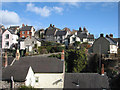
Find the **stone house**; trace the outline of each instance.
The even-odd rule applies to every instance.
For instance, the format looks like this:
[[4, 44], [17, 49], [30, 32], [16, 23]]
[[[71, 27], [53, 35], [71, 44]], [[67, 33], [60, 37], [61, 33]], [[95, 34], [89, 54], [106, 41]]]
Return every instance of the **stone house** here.
[[41, 40], [37, 38], [36, 38], [33, 36], [29, 36], [25, 39], [20, 41], [20, 51], [22, 49], [24, 49], [22, 50], [27, 49], [28, 52], [32, 52], [34, 47], [36, 46], [36, 48], [40, 47], [41, 45]]
[[55, 36], [58, 30], [61, 30], [57, 28], [53, 25], [51, 23], [50, 25], [45, 31], [45, 37], [46, 41], [49, 41], [56, 42], [57, 40]]
[[105, 38], [103, 34], [100, 34], [100, 37], [98, 39], [97, 38], [93, 44], [92, 49], [93, 47], [93, 53], [100, 54], [107, 54], [105, 55], [113, 53], [115, 54], [116, 53], [117, 55], [118, 43], [117, 42], [107, 35], [106, 36]]

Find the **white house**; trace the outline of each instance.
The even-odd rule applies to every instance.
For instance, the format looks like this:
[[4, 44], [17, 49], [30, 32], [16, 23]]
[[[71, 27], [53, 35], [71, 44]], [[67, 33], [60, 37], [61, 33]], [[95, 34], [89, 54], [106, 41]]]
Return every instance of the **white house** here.
[[80, 38], [74, 34], [73, 35], [69, 35], [67, 39], [68, 43], [67, 46], [75, 43], [76, 41], [81, 42]]
[[2, 48], [5, 49], [10, 49], [11, 45], [14, 44], [18, 43], [17, 38], [18, 40], [18, 37], [12, 30], [8, 29], [7, 30], [6, 29], [2, 35]]
[[[63, 88], [64, 86], [64, 63], [62, 62], [65, 62], [55, 58], [42, 57], [36, 56], [29, 56], [27, 57], [22, 57], [18, 60], [15, 61], [12, 66], [8, 66], [5, 68], [3, 68], [3, 81], [7, 81], [11, 81], [11, 77], [13, 77], [14, 81], [15, 85], [14, 83], [14, 88], [17, 88], [21, 86], [22, 85], [31, 86], [35, 88]], [[7, 83], [9, 86], [9, 82]], [[13, 71], [15, 72], [12, 72]]]
[[26, 48], [27, 50], [27, 51], [31, 52], [35, 46], [36, 44], [37, 47], [41, 46], [41, 40], [36, 38], [33, 36], [28, 36], [24, 41], [20, 42], [20, 48], [23, 49], [21, 48]]

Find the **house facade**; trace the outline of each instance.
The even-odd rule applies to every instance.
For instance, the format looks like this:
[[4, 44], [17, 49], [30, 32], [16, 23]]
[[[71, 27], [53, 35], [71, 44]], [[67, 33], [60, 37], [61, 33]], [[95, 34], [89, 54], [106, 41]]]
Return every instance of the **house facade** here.
[[28, 52], [32, 52], [32, 51], [36, 44], [36, 48], [40, 46], [41, 46], [41, 40], [36, 38], [33, 36], [28, 36], [27, 38], [21, 41], [20, 42], [20, 49], [27, 49]]
[[33, 26], [30, 26], [26, 25], [26, 27], [23, 23], [22, 26], [22, 28], [20, 28], [20, 38], [25, 38], [29, 36], [34, 36], [35, 30]]
[[93, 44], [94, 40], [94, 35], [89, 33], [87, 29], [84, 27], [82, 31], [82, 28], [80, 27], [77, 33], [77, 36], [80, 38], [81, 42], [81, 43], [85, 43], [86, 42], [91, 45]]
[[49, 41], [56, 42], [57, 40], [55, 36], [57, 32], [59, 29], [54, 26], [55, 25], [50, 24], [50, 25], [45, 31], [45, 37], [46, 41]]
[[100, 34], [100, 37], [98, 39], [97, 38], [93, 44], [93, 53], [100, 54], [104, 54], [117, 53], [118, 45], [118, 43], [112, 39], [112, 38], [107, 35], [106, 36], [105, 38], [103, 34]]
[[6, 29], [2, 35], [2, 48], [5, 49], [10, 49], [11, 45], [14, 44], [18, 43], [17, 38], [18, 40], [18, 37], [12, 30], [8, 29], [7, 30]]

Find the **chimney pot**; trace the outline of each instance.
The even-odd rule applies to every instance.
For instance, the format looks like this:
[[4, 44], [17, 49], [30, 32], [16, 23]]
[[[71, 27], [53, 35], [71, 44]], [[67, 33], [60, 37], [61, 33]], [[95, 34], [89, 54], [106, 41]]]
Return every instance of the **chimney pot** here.
[[26, 25], [22, 24], [22, 28], [23, 27]]
[[108, 35], [112, 38], [113, 38], [113, 34]]
[[19, 50], [17, 48], [16, 55], [16, 60], [19, 60], [20, 56]]
[[63, 62], [64, 60], [64, 50], [62, 50], [61, 59]]
[[104, 64], [102, 64], [101, 73], [102, 76], [104, 76]]

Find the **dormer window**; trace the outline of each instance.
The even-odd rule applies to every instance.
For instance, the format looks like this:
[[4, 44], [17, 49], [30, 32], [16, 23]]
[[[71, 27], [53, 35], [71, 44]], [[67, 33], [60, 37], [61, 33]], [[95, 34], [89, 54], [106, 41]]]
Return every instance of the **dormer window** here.
[[6, 39], [9, 39], [9, 34], [6, 34]]

